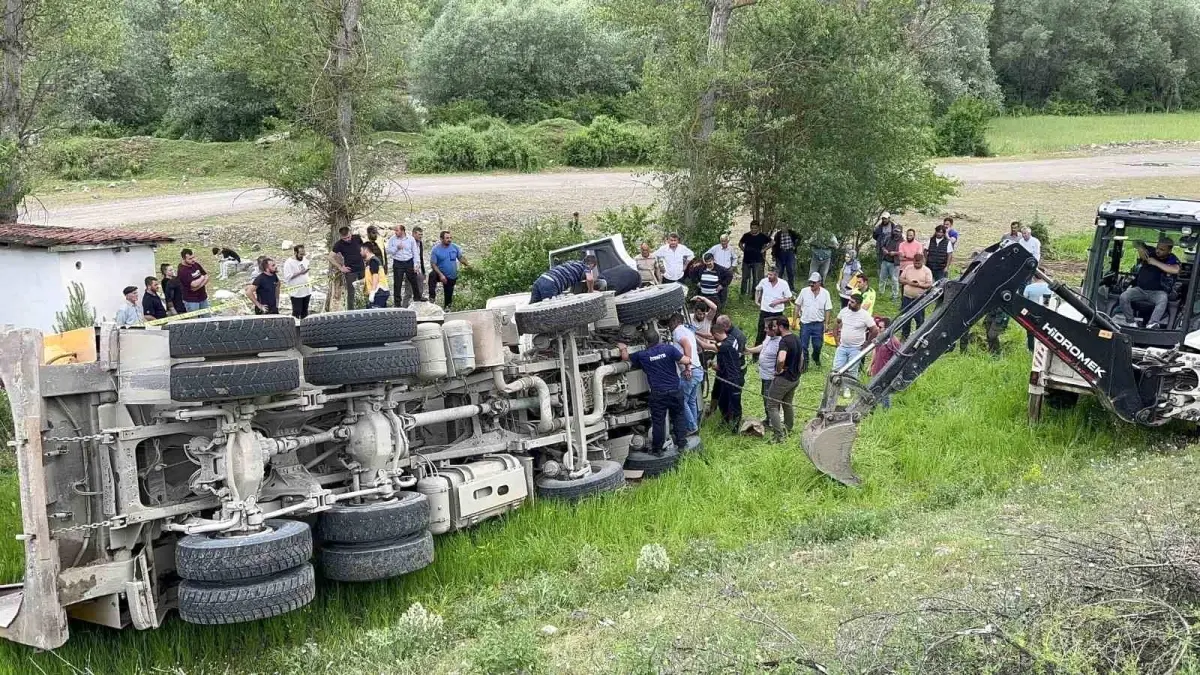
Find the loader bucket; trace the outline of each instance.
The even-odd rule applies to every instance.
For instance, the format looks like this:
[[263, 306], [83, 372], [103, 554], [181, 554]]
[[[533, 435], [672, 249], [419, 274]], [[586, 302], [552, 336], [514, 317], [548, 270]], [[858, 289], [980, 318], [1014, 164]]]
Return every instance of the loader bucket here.
[[857, 435], [857, 426], [855, 422], [846, 421], [827, 424], [821, 417], [813, 420], [806, 426], [802, 436], [801, 443], [808, 458], [819, 471], [845, 485], [855, 487], [861, 485], [861, 479], [854, 473], [851, 463], [852, 447]]

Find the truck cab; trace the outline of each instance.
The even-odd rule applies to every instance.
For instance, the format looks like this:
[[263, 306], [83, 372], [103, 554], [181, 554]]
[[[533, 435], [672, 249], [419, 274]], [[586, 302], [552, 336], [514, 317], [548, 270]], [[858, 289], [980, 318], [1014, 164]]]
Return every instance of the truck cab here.
[[[1200, 339], [1200, 307], [1195, 270], [1197, 246], [1200, 241], [1200, 201], [1159, 197], [1111, 200], [1099, 206], [1081, 293], [1100, 312], [1112, 318], [1130, 337], [1135, 348], [1171, 348], [1188, 342], [1189, 334]], [[1056, 407], [1068, 407], [1076, 402], [1078, 395], [1091, 393], [1091, 388], [1077, 373], [1053, 355], [1045, 345], [1037, 342], [1034, 349], [1029, 388], [1029, 416], [1033, 421], [1039, 420], [1044, 403]], [[1142, 297], [1129, 303], [1133, 316], [1126, 316], [1120, 297], [1136, 284], [1143, 265], [1141, 250], [1152, 251], [1160, 241], [1168, 239], [1172, 242], [1171, 252], [1179, 262], [1180, 269], [1177, 275], [1163, 275], [1159, 288], [1142, 290], [1163, 292], [1166, 297], [1166, 307], [1159, 324], [1151, 323], [1155, 305]], [[1071, 318], [1083, 319], [1076, 310], [1052, 295], [1043, 298], [1057, 313]]]

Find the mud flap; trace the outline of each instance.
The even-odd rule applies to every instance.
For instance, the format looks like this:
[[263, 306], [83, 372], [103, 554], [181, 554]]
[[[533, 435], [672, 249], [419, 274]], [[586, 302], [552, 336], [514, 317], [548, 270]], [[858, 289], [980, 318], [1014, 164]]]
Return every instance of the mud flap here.
[[815, 467], [824, 474], [845, 485], [853, 487], [860, 487], [862, 480], [854, 473], [851, 463], [851, 456], [853, 444], [857, 436], [857, 426], [854, 422], [846, 421], [828, 423], [820, 417], [811, 421], [804, 429], [801, 442], [806, 454]]

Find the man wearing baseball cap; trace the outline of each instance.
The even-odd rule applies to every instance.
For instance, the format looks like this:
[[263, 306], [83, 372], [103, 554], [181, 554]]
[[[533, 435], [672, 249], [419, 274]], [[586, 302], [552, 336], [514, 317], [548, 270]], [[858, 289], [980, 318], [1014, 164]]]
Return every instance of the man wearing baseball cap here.
[[796, 315], [800, 324], [799, 349], [801, 357], [801, 371], [807, 370], [810, 362], [819, 367], [821, 351], [824, 339], [825, 327], [828, 322], [833, 308], [829, 291], [822, 286], [820, 273], [812, 272], [809, 278], [809, 285], [798, 292], [795, 303]]

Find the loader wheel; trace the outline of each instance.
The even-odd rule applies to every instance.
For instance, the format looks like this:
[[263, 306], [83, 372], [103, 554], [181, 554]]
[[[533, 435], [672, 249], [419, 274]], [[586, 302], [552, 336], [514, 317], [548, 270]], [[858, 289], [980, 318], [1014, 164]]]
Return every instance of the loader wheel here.
[[289, 316], [243, 316], [190, 319], [168, 325], [170, 356], [174, 358], [250, 355], [295, 348], [299, 344], [295, 319]]
[[399, 576], [419, 570], [430, 564], [434, 558], [434, 547], [432, 534], [426, 531], [406, 537], [382, 541], [352, 544], [332, 544], [322, 546], [319, 552], [323, 575], [330, 580], [345, 582], [359, 582], [376, 581]]
[[563, 479], [544, 477], [539, 477], [536, 481], [539, 495], [546, 498], [574, 501], [595, 494], [615, 490], [625, 485], [622, 465], [608, 460], [590, 462], [591, 473], [579, 479]]
[[194, 581], [186, 579], [180, 582], [178, 589], [178, 608], [181, 618], [188, 623], [208, 625], [231, 624], [266, 619], [301, 608], [315, 598], [315, 574], [311, 564], [306, 562], [297, 567], [265, 577], [235, 583]]
[[669, 471], [675, 467], [681, 457], [675, 450], [667, 450], [661, 455], [637, 451], [631, 451], [627, 457], [624, 466], [625, 470], [641, 470], [646, 478], [653, 477]]
[[310, 347], [346, 347], [380, 345], [406, 341], [415, 336], [417, 324], [416, 311], [405, 308], [375, 308], [377, 309], [331, 312], [311, 315], [300, 321], [299, 334], [301, 343]]
[[259, 397], [283, 393], [297, 389], [300, 385], [300, 365], [298, 357], [289, 359], [253, 360], [185, 364], [172, 367], [170, 371], [170, 387], [172, 401], [188, 402]]
[[226, 582], [243, 580], [270, 575], [294, 568], [309, 561], [313, 554], [311, 529], [305, 522], [295, 520], [274, 519], [264, 522], [264, 529], [256, 533], [244, 535], [229, 535], [213, 534], [184, 536], [176, 545], [176, 571], [181, 578], [195, 581], [214, 582]]
[[413, 376], [419, 372], [420, 356], [416, 347], [410, 343], [378, 347], [356, 348], [310, 354], [304, 360], [304, 374], [306, 382], [319, 386], [332, 386], [383, 381]]
[[683, 286], [677, 283], [669, 283], [663, 285], [640, 288], [616, 297], [615, 301], [619, 323], [623, 325], [636, 325], [652, 319], [664, 319], [675, 313], [682, 311], [685, 303], [686, 292]]
[[428, 497], [418, 492], [403, 491], [396, 499], [358, 504], [336, 504], [328, 510], [318, 514], [317, 531], [321, 541], [337, 544], [354, 544], [394, 539], [419, 533], [428, 527], [430, 517]]
[[521, 306], [515, 310], [515, 321], [519, 333], [532, 335], [561, 333], [593, 323], [604, 318], [607, 308], [606, 297], [600, 293], [577, 295], [561, 295], [533, 304]]

